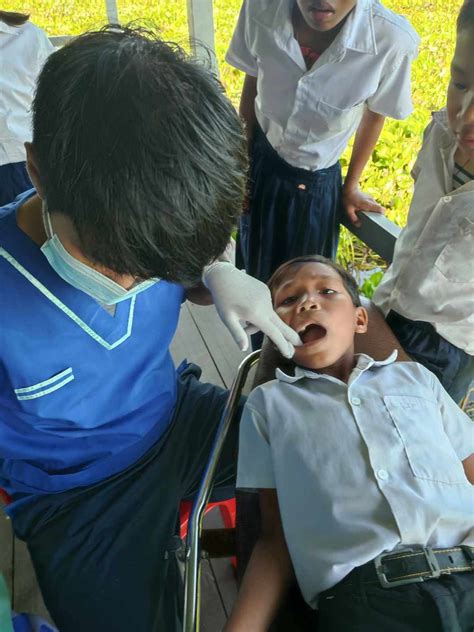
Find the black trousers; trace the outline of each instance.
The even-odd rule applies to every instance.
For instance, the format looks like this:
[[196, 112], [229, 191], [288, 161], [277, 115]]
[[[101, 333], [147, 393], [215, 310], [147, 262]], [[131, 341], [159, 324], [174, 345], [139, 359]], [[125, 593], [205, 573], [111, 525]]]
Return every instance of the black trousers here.
[[387, 316], [386, 321], [396, 336], [408, 355], [434, 373], [446, 390], [456, 403], [460, 403], [469, 390], [474, 378], [474, 357], [449, 342], [439, 335], [431, 323], [420, 321], [412, 321], [391, 310]]
[[[180, 500], [196, 491], [214, 439], [216, 429], [227, 398], [227, 391], [213, 385], [199, 383], [199, 368], [191, 365], [181, 375], [178, 400], [173, 421], [167, 432], [140, 461], [124, 472], [93, 486], [44, 497], [19, 510], [12, 520], [16, 535], [27, 542], [45, 603], [60, 632], [174, 632], [180, 630], [183, 601], [182, 581], [176, 554], [180, 541], [176, 534]], [[216, 484], [234, 485], [238, 429], [235, 423], [224, 448]]]
[[474, 628], [474, 572], [455, 573], [426, 581], [387, 589], [380, 586], [379, 582], [365, 583], [357, 569], [351, 573], [349, 582], [345, 581], [320, 595], [318, 626], [313, 628], [319, 632], [472, 632]]

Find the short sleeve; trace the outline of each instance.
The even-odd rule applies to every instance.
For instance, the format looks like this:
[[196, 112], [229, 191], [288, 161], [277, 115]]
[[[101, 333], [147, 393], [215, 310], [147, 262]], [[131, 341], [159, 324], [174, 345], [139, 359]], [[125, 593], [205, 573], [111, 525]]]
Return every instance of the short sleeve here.
[[34, 30], [35, 63], [35, 67], [34, 74], [36, 78], [39, 75], [49, 55], [55, 50], [49, 39], [44, 31], [34, 25], [35, 32]]
[[412, 168], [411, 173], [412, 178], [416, 182], [421, 171], [422, 166], [424, 159], [425, 148], [429, 138], [432, 130], [434, 126], [434, 122], [432, 119], [424, 131], [423, 136], [422, 146], [418, 154], [415, 162]]
[[388, 117], [396, 119], [403, 119], [410, 115], [413, 109], [411, 94], [411, 64], [416, 55], [416, 50], [411, 54], [406, 54], [397, 60], [395, 64], [388, 67], [385, 73], [382, 77], [377, 90], [367, 101], [367, 105], [370, 111]]
[[248, 21], [248, 0], [244, 0], [230, 45], [226, 55], [226, 62], [251, 76], [256, 77], [258, 73], [258, 66], [257, 61], [251, 52], [248, 34], [249, 34]]
[[238, 466], [237, 483], [237, 488], [276, 488], [275, 483], [267, 425], [263, 416], [252, 404], [247, 402], [244, 408], [240, 424], [240, 432]]
[[457, 455], [461, 461], [474, 454], [474, 423], [467, 414], [463, 412], [445, 390], [437, 378], [431, 373], [432, 383], [432, 387], [438, 402], [440, 408], [444, 429]]

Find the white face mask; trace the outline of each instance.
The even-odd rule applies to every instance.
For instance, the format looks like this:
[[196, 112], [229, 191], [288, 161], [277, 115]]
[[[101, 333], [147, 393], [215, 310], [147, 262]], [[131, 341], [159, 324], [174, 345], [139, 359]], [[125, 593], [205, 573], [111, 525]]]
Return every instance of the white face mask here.
[[41, 248], [50, 265], [61, 278], [69, 284], [87, 294], [102, 305], [113, 305], [119, 302], [130, 298], [157, 283], [160, 279], [152, 279], [138, 283], [128, 290], [124, 288], [106, 276], [81, 262], [67, 252], [52, 228], [50, 216], [45, 202], [43, 200], [43, 222], [48, 239]]

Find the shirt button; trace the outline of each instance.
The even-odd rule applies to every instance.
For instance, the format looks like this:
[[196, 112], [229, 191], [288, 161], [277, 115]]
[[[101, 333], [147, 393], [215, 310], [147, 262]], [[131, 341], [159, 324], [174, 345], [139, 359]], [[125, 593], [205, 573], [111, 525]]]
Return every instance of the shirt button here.
[[377, 472], [377, 475], [379, 479], [384, 481], [388, 479], [389, 477], [389, 475], [387, 471], [383, 469], [379, 469]]
[[451, 196], [446, 196], [444, 197], [443, 198], [443, 202], [447, 203], [451, 202], [452, 198]]
[[351, 403], [355, 406], [359, 406], [361, 403], [361, 399], [357, 397], [353, 397], [351, 400]]

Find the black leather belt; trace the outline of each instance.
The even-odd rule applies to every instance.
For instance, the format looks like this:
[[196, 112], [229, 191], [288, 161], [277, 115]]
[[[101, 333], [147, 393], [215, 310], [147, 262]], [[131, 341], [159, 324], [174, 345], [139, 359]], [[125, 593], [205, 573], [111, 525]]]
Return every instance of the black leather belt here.
[[363, 583], [379, 583], [384, 589], [438, 578], [443, 574], [474, 571], [474, 547], [459, 545], [461, 546], [439, 549], [434, 549], [427, 547], [416, 549], [404, 549], [391, 553], [378, 555], [374, 561], [356, 569], [346, 577], [353, 584], [353, 573], [361, 573]]

